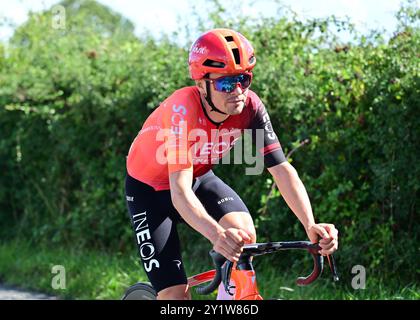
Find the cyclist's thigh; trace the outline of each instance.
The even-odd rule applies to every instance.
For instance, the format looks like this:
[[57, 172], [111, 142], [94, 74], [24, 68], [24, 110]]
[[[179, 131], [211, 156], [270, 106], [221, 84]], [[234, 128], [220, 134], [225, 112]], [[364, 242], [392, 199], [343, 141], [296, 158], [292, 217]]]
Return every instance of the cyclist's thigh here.
[[143, 267], [150, 281], [154, 288], [158, 293], [163, 289], [178, 285], [187, 285], [187, 279], [181, 257], [179, 240], [176, 225], [179, 220], [178, 215], [171, 201], [170, 191], [156, 191], [151, 187], [127, 175], [126, 182], [126, 196], [128, 209], [130, 216], [136, 243]]
[[252, 218], [248, 209], [238, 194], [211, 171], [202, 176], [197, 178], [193, 186], [195, 193], [204, 206], [207, 212], [225, 228], [232, 227], [243, 229], [249, 233], [251, 237], [255, 238], [255, 229]]

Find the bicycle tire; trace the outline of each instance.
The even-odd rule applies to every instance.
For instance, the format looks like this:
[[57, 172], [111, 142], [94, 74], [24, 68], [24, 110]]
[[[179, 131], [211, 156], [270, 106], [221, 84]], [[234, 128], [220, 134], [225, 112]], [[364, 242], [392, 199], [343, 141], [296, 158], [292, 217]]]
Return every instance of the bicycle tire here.
[[156, 300], [157, 296], [157, 294], [155, 290], [150, 283], [144, 283], [140, 282], [133, 285], [127, 289], [123, 297], [122, 296], [122, 300]]

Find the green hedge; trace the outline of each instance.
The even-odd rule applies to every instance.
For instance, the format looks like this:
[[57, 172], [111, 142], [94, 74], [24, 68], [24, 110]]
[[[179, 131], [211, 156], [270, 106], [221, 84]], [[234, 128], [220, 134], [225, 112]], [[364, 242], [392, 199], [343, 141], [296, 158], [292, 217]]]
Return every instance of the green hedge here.
[[[112, 249], [124, 252], [134, 249], [124, 196], [125, 157], [130, 145], [148, 114], [176, 89], [193, 83], [188, 77], [188, 48], [179, 44], [169, 35], [158, 41], [148, 36], [134, 37], [131, 23], [114, 12], [92, 1], [69, 1], [62, 2], [68, 11], [65, 30], [51, 28], [51, 13], [32, 14], [26, 23], [17, 28], [11, 40], [0, 45], [0, 238], [20, 237], [34, 242], [79, 248]], [[419, 10], [408, 1], [398, 14], [400, 23], [392, 39], [385, 41], [378, 31], [367, 36], [358, 34], [350, 24], [333, 18], [303, 22], [292, 15], [247, 23], [245, 18], [237, 22], [219, 7], [213, 14], [213, 25], [237, 28], [254, 44], [258, 60], [253, 88], [266, 104], [278, 135], [286, 152], [293, 150], [306, 138], [309, 142], [292, 154], [290, 160], [297, 169], [309, 193], [317, 220], [334, 223], [339, 228], [341, 239], [338, 259], [346, 274], [354, 264], [363, 264], [373, 273], [385, 278], [398, 275], [408, 280], [415, 280], [418, 233], [419, 177], [419, 147], [416, 139], [420, 136], [419, 87]], [[244, 176], [244, 166], [219, 165], [215, 171], [242, 195], [254, 216], [260, 241], [303, 238], [305, 233], [276, 190], [269, 195], [272, 182], [267, 172], [260, 176]], [[185, 252], [197, 251], [204, 257], [210, 245], [189, 229], [181, 229], [182, 239], [195, 239], [185, 244]], [[352, 35], [352, 41], [344, 44], [331, 33], [331, 28], [343, 29]]]

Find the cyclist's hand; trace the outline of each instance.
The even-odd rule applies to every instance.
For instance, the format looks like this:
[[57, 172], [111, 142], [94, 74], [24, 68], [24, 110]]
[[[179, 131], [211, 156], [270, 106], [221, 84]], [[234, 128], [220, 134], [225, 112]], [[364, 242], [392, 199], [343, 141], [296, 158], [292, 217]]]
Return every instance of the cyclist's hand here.
[[224, 257], [233, 262], [237, 262], [239, 257], [243, 250], [241, 249], [246, 242], [250, 242], [251, 240], [250, 236], [244, 231], [240, 229], [234, 228], [228, 228], [223, 232], [219, 233], [218, 237], [214, 244], [213, 249], [223, 255]]
[[[307, 229], [307, 233], [309, 238], [312, 243], [318, 243], [319, 241], [319, 246], [323, 249], [318, 252], [323, 256], [332, 254], [334, 252], [338, 249], [338, 231], [333, 224], [319, 223], [320, 224], [315, 224], [311, 226]], [[321, 238], [321, 240], [318, 239]]]

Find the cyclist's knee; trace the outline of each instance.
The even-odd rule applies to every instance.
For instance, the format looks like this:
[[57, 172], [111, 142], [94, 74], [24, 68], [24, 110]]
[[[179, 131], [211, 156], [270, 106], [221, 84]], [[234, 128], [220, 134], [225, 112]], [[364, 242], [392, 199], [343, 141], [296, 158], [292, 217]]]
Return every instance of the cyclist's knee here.
[[253, 226], [249, 228], [245, 227], [244, 230], [250, 237], [251, 239], [250, 243], [256, 243], [256, 231], [254, 227]]
[[246, 212], [232, 212], [226, 215], [218, 222], [225, 228], [229, 228], [231, 227], [241, 229], [249, 235], [251, 239], [251, 243], [256, 243], [256, 232], [254, 224], [252, 218], [250, 214]]
[[191, 300], [191, 295], [187, 284], [183, 285], [178, 285], [169, 287], [162, 290], [158, 292], [157, 300]]
[[251, 238], [250, 243], [256, 243], [256, 237], [257, 239], [256, 232], [256, 231], [253, 223], [250, 223], [246, 224], [242, 224], [237, 227], [239, 228], [246, 232], [250, 238]]

